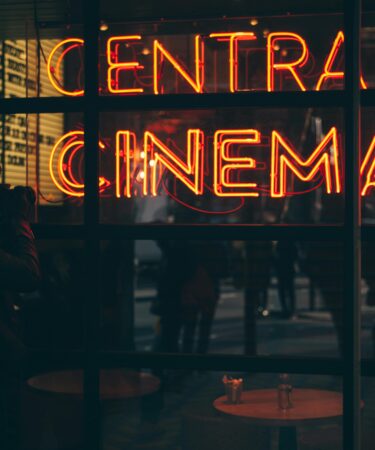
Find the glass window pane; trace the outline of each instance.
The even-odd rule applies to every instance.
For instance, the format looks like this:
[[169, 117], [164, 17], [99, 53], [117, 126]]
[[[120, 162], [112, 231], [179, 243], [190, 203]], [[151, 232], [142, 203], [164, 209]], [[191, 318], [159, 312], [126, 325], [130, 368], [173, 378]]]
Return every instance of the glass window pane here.
[[101, 193], [101, 221], [105, 223], [196, 223], [255, 223], [259, 224], [286, 223], [308, 223], [313, 224], [338, 223], [342, 222], [344, 153], [343, 142], [342, 112], [337, 109], [252, 109], [248, 108], [224, 109], [217, 110], [188, 110], [121, 113], [102, 113], [100, 118], [102, 147], [100, 155], [100, 175], [104, 178]]
[[43, 373], [25, 374], [20, 387], [21, 391], [21, 417], [18, 437], [21, 447], [28, 450], [35, 449], [45, 450], [72, 449], [82, 448], [83, 442], [83, 432], [82, 371], [46, 369]]
[[[47, 223], [78, 223], [82, 221], [83, 188], [84, 184], [84, 143], [82, 114], [70, 113], [59, 113], [55, 114], [24, 114], [2, 115], [0, 120], [1, 142], [1, 182], [6, 184], [12, 189], [19, 185], [32, 187], [36, 194], [34, 213], [31, 218], [36, 222]], [[64, 131], [72, 128], [74, 123], [75, 133]]]
[[101, 57], [99, 74], [101, 81], [100, 95], [157, 95], [183, 93], [201, 93], [268, 91], [330, 90], [343, 88], [343, 75], [336, 75], [343, 70], [343, 24], [341, 15], [293, 15], [273, 17], [242, 17], [237, 19], [225, 17], [213, 20], [166, 20], [142, 23], [132, 22], [121, 22], [121, 16], [127, 20], [123, 10], [116, 17], [107, 5], [103, 5], [106, 11], [100, 34]]
[[102, 346], [107, 349], [193, 353], [204, 353], [336, 357], [341, 355], [343, 334], [342, 320], [343, 290], [342, 246], [334, 242], [270, 242], [167, 240], [152, 241], [103, 241], [101, 250]]
[[362, 397], [364, 405], [362, 415], [362, 434], [363, 450], [370, 450], [373, 446], [374, 434], [375, 426], [374, 428], [375, 420], [374, 400], [375, 394], [375, 379], [372, 377], [363, 377], [361, 381], [362, 385]]
[[82, 25], [82, 7], [80, 3], [55, 2], [2, 2], [0, 13], [0, 70], [1, 74], [0, 89], [0, 95], [6, 98], [24, 97], [42, 97], [68, 95], [76, 90], [73, 85], [70, 74], [74, 70], [74, 83], [83, 84], [81, 79], [83, 54]]
[[[223, 450], [234, 448], [244, 450], [249, 448], [249, 442], [254, 450], [269, 450], [278, 448], [279, 443], [286, 448], [295, 448], [320, 450], [324, 448], [338, 450], [342, 449], [342, 427], [340, 423], [342, 408], [341, 379], [334, 377], [290, 374], [286, 383], [293, 388], [289, 399], [293, 405], [286, 413], [279, 409], [278, 389], [284, 397], [284, 389], [277, 374], [270, 374], [206, 372], [193, 372], [177, 370], [136, 372], [124, 369], [111, 369], [101, 371], [101, 386], [103, 402], [102, 417], [102, 428], [104, 447], [113, 448], [145, 446], [159, 449], [170, 448], [181, 448], [185, 450], [203, 450], [219, 448]], [[232, 377], [237, 381], [242, 380], [243, 391], [241, 395], [242, 403], [228, 404], [226, 392], [230, 391], [230, 383], [223, 384], [223, 376]], [[306, 419], [314, 415], [315, 421], [301, 420], [293, 426], [282, 427], [284, 421], [291, 425], [293, 415], [299, 413]]]

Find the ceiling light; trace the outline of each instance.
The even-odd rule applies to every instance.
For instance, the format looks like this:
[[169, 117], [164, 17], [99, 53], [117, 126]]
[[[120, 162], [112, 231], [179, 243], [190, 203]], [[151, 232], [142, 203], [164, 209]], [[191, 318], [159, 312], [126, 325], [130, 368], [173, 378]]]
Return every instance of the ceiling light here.
[[104, 31], [103, 32], [108, 30], [109, 27], [107, 22], [106, 22], [102, 20], [100, 21], [100, 25], [99, 27], [100, 31]]

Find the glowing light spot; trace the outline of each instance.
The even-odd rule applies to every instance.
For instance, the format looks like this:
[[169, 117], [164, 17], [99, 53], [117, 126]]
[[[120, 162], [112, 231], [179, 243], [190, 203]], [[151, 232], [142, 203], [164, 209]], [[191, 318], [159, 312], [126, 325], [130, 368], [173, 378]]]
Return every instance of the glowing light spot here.
[[108, 23], [102, 20], [100, 23], [99, 29], [103, 32], [108, 30], [109, 28]]

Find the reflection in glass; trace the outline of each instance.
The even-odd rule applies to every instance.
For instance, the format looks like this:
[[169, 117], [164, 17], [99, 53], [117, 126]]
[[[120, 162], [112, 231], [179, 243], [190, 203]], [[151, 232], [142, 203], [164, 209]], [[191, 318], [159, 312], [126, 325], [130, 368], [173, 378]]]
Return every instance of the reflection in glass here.
[[331, 109], [317, 110], [225, 108], [219, 110], [197, 110], [119, 113], [101, 113], [101, 130], [100, 175], [103, 179], [101, 195], [101, 221], [111, 223], [258, 223], [262, 224], [283, 223], [338, 223], [342, 222], [344, 156], [342, 118], [340, 110]]
[[[0, 127], [1, 153], [0, 170], [1, 182], [11, 186], [24, 185], [32, 187], [37, 194], [37, 198], [34, 218], [35, 222], [76, 223], [82, 221], [82, 214], [84, 175], [83, 167], [84, 155], [84, 141], [82, 127], [82, 118], [80, 114], [68, 114], [56, 113], [54, 114], [7, 114], [0, 116]], [[72, 123], [78, 129], [74, 135], [66, 136], [65, 127], [69, 129]]]
[[342, 320], [342, 248], [335, 242], [269, 242], [168, 240], [148, 241], [116, 241], [102, 241], [101, 248], [101, 284], [102, 314], [101, 341], [104, 349], [193, 353], [301, 355], [336, 357], [341, 353], [343, 335]]
[[[105, 448], [136, 448], [139, 443], [155, 448], [165, 448], [191, 450], [229, 449], [233, 448], [247, 450], [251, 441], [251, 447], [256, 450], [272, 450], [277, 448], [342, 449], [342, 426], [340, 422], [342, 410], [341, 380], [334, 377], [290, 374], [294, 390], [294, 402], [286, 417], [284, 412], [278, 408], [277, 399], [278, 374], [230, 373], [234, 378], [243, 380], [242, 403], [228, 405], [222, 380], [227, 374], [220, 372], [187, 372], [179, 370], [153, 371], [143, 370], [138, 376], [141, 381], [149, 378], [162, 380], [159, 388], [152, 392], [147, 392], [134, 382], [134, 376], [130, 371], [123, 369], [114, 369], [113, 379], [122, 379], [110, 393], [116, 396], [116, 401], [103, 398], [102, 421], [102, 434]], [[105, 381], [103, 370], [101, 386], [103, 393], [113, 385], [109, 379]], [[280, 427], [284, 420], [288, 421], [288, 427]], [[128, 387], [132, 387], [133, 396], [130, 396]], [[299, 420], [292, 420], [297, 415]]]

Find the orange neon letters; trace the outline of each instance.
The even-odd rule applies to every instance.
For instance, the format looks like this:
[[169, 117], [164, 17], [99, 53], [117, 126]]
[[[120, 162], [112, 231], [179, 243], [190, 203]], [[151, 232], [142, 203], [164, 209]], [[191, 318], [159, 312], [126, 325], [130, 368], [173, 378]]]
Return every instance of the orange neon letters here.
[[[289, 71], [292, 75], [302, 91], [305, 91], [306, 89], [296, 71], [296, 67], [302, 67], [306, 62], [309, 54], [307, 45], [304, 39], [298, 34], [290, 32], [272, 32], [267, 37], [267, 90], [271, 92], [274, 91], [274, 71]], [[275, 53], [275, 43], [280, 40], [281, 41], [292, 41], [300, 43], [303, 50], [298, 60], [280, 63], [275, 63], [274, 59]]]
[[230, 181], [230, 172], [234, 170], [244, 170], [256, 168], [256, 162], [253, 158], [243, 157], [234, 157], [228, 155], [228, 148], [234, 144], [250, 145], [260, 143], [260, 132], [252, 129], [232, 130], [216, 130], [214, 137], [214, 191], [217, 196], [222, 197], [258, 197], [259, 193], [253, 190], [257, 187], [257, 183], [243, 183]]
[[182, 66], [162, 45], [158, 40], [154, 40], [153, 53], [153, 78], [154, 94], [159, 94], [160, 90], [159, 86], [160, 82], [159, 65], [159, 53], [161, 57], [160, 60], [167, 59], [181, 76], [186, 80], [196, 93], [203, 93], [204, 77], [204, 46], [202, 38], [197, 34], [194, 39], [195, 49], [195, 81]]
[[204, 135], [202, 131], [198, 129], [189, 129], [187, 135], [187, 161], [186, 163], [176, 156], [174, 152], [172, 151], [152, 133], [147, 130], [144, 134], [144, 187], [143, 192], [145, 196], [149, 193], [148, 178], [148, 172], [150, 171], [151, 194], [155, 196], [157, 193], [158, 175], [157, 170], [161, 165], [169, 170], [193, 192], [197, 195], [203, 194], [203, 155]]
[[122, 196], [121, 190], [122, 180], [121, 176], [122, 172], [121, 162], [124, 162], [125, 166], [125, 184], [123, 193], [127, 198], [131, 198], [132, 195], [131, 190], [131, 161], [134, 156], [134, 152], [136, 145], [136, 134], [128, 130], [121, 130], [116, 133], [116, 197], [119, 198]]
[[[72, 162], [78, 151], [84, 147], [84, 132], [79, 130], [66, 133], [56, 142], [51, 151], [49, 162], [49, 170], [52, 181], [59, 190], [69, 196], [76, 197], [84, 197], [84, 184], [76, 180], [72, 171]], [[98, 182], [100, 191], [102, 191], [110, 185], [109, 181], [104, 177], [100, 177]], [[99, 141], [99, 148], [104, 149], [104, 144]], [[55, 167], [57, 171], [57, 177], [55, 174]]]
[[[166, 168], [198, 197], [204, 193], [204, 133], [198, 129], [188, 129], [187, 134], [187, 143], [186, 158], [182, 158], [169, 148], [152, 133], [145, 130], [143, 151], [137, 156], [136, 151], [136, 134], [129, 130], [119, 130], [116, 134], [116, 162], [115, 184], [102, 176], [99, 177], [99, 191], [101, 192], [114, 185], [116, 198], [130, 198], [137, 194], [132, 185], [136, 173], [142, 174], [139, 181], [143, 186], [143, 195], [157, 195], [160, 182]], [[273, 130], [271, 140], [270, 185], [270, 194], [274, 199], [294, 194], [287, 187], [288, 169], [294, 177], [304, 182], [317, 180], [319, 172], [325, 184], [326, 194], [342, 193], [340, 170], [338, 132], [333, 126], [307, 159], [303, 159], [277, 130]], [[233, 176], [257, 167], [257, 162], [251, 157], [236, 156], [231, 148], [236, 145], [248, 146], [261, 143], [261, 133], [254, 129], [221, 129], [214, 132], [213, 147], [213, 193], [219, 197], [258, 197], [261, 190], [256, 183], [236, 181], [240, 178]], [[52, 181], [60, 191], [71, 197], [84, 197], [84, 185], [77, 170], [81, 161], [79, 154], [84, 146], [84, 133], [78, 130], [66, 133], [56, 142], [51, 151], [49, 162], [49, 170]], [[360, 171], [362, 182], [361, 195], [366, 197], [375, 186], [375, 135], [361, 164]], [[98, 146], [101, 151], [107, 149], [100, 140]]]
[[373, 178], [375, 167], [375, 136], [374, 136], [370, 145], [366, 153], [366, 155], [361, 165], [360, 172], [361, 178], [363, 178], [366, 172], [365, 181], [361, 191], [361, 196], [366, 196], [369, 190], [375, 187], [375, 181]]
[[[271, 197], [284, 197], [287, 193], [287, 185], [286, 172], [287, 166], [301, 181], [312, 181], [316, 174], [320, 171], [323, 165], [326, 185], [326, 193], [341, 193], [341, 183], [339, 171], [339, 159], [337, 129], [333, 126], [325, 137], [313, 152], [306, 160], [302, 160], [297, 154], [277, 131], [272, 131], [271, 164], [270, 182], [271, 188]], [[280, 154], [280, 146], [284, 149], [284, 154]], [[309, 169], [307, 174], [305, 169]], [[332, 170], [331, 166], [333, 166], [333, 175]]]
[[[339, 31], [334, 41], [331, 49], [324, 66], [323, 72], [320, 77], [317, 83], [316, 88], [317, 91], [321, 90], [323, 83], [328, 79], [344, 79], [344, 71], [336, 71], [332, 70], [333, 65], [336, 58], [339, 50], [344, 41], [344, 35], [342, 31]], [[362, 74], [360, 78], [361, 89], [367, 89], [367, 86], [364, 80]]]
[[[77, 47], [83, 45], [84, 41], [79, 38], [68, 38], [58, 43], [52, 50], [48, 57], [47, 64], [47, 74], [50, 81], [52, 85], [57, 91], [64, 95], [71, 96], [80, 96], [84, 94], [84, 90], [69, 91], [63, 88], [59, 82], [60, 66], [63, 58], [68, 52]], [[61, 54], [57, 61], [55, 66], [52, 65], [52, 60], [56, 52], [67, 44], [70, 44]]]
[[230, 92], [234, 93], [238, 91], [238, 40], [256, 40], [256, 36], [251, 32], [226, 32], [222, 33], [212, 33], [208, 37], [229, 40], [229, 82]]
[[[142, 36], [136, 35], [128, 35], [126, 36], [117, 36], [109, 38], [107, 42], [107, 60], [108, 64], [107, 77], [107, 86], [110, 93], [117, 94], [129, 94], [142, 93], [144, 88], [123, 88], [119, 87], [119, 73], [126, 70], [131, 71], [143, 69], [143, 67], [137, 61], [125, 62], [118, 62], [118, 48], [120, 42], [136, 40], [140, 40]], [[112, 50], [112, 43], [114, 43], [114, 50]]]
[[[73, 131], [63, 135], [55, 144], [51, 152], [49, 162], [49, 170], [51, 178], [57, 188], [62, 192], [70, 196], [77, 197], [81, 197], [85, 194], [83, 191], [84, 185], [78, 182], [71, 176], [70, 179], [65, 176], [64, 157], [68, 151], [74, 147], [73, 151], [76, 155], [76, 151], [84, 146], [83, 131]], [[58, 176], [55, 176], [54, 167], [56, 155], [59, 150], [60, 152], [57, 159], [57, 172]], [[68, 166], [68, 173], [72, 174], [69, 166]]]

